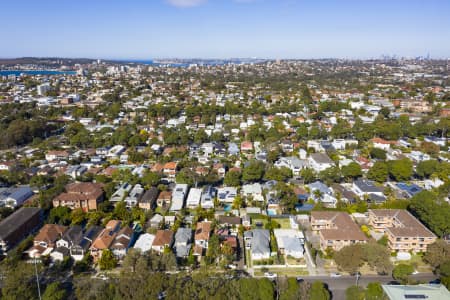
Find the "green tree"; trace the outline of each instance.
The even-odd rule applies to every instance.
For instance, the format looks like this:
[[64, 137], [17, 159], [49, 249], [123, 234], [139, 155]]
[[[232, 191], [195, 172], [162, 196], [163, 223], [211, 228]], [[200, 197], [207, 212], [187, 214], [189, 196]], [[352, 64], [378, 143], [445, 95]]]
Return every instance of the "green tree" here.
[[388, 248], [378, 243], [370, 241], [362, 246], [363, 252], [363, 258], [368, 264], [372, 268], [376, 270], [378, 274], [389, 274], [392, 270], [392, 264], [390, 260], [390, 254]]
[[230, 171], [226, 173], [224, 179], [224, 183], [226, 186], [230, 186], [235, 187], [240, 186], [240, 184], [241, 172], [236, 170], [230, 170]]
[[58, 207], [54, 208], [53, 207], [50, 211], [48, 222], [48, 223], [52, 224], [69, 225], [71, 221], [71, 217], [70, 212], [71, 212], [70, 208], [61, 206]]
[[2, 282], [1, 299], [9, 300], [24, 299], [38, 299], [37, 294], [37, 287], [34, 270], [34, 266], [35, 265], [23, 262], [19, 262], [18, 264], [3, 264], [0, 271], [4, 278]]
[[375, 159], [385, 160], [386, 158], [386, 151], [382, 149], [374, 147], [370, 151], [370, 156]]
[[316, 178], [313, 170], [309, 168], [305, 168], [300, 171], [300, 175], [303, 179], [306, 184], [313, 182]]
[[220, 255], [220, 243], [219, 239], [217, 235], [212, 235], [208, 243], [208, 248], [206, 254], [206, 258], [208, 263], [211, 264], [215, 263], [217, 259]]
[[99, 262], [99, 266], [101, 270], [110, 270], [116, 267], [117, 261], [110, 249], [106, 249], [102, 251], [101, 259], [100, 257]]
[[191, 169], [187, 168], [182, 168], [176, 175], [176, 182], [180, 184], [187, 184], [191, 186], [193, 186], [197, 180], [197, 176]]
[[397, 181], [406, 181], [410, 179], [410, 178], [413, 174], [413, 165], [411, 161], [407, 158], [403, 159], [390, 161], [388, 162], [389, 170], [389, 174]]
[[387, 296], [385, 296], [384, 292], [380, 283], [378, 282], [372, 282], [368, 284], [365, 293], [365, 300], [388, 300]]
[[441, 237], [446, 233], [450, 233], [450, 222], [447, 221], [450, 220], [450, 204], [437, 197], [435, 194], [429, 191], [422, 191], [414, 195], [411, 199], [411, 203], [408, 209], [416, 216], [429, 228], [437, 235]]
[[52, 282], [46, 287], [45, 291], [42, 296], [42, 300], [62, 300], [67, 298], [67, 291], [57, 282]]
[[422, 178], [428, 178], [433, 174], [439, 170], [439, 162], [436, 160], [425, 160], [427, 161], [422, 161], [417, 164], [416, 171], [417, 175]]
[[310, 294], [310, 300], [330, 300], [331, 298], [329, 291], [328, 291], [323, 283], [319, 281], [313, 281], [315, 282], [311, 285]]
[[365, 294], [364, 289], [358, 286], [353, 286], [355, 285], [348, 287], [346, 290], [346, 299], [349, 300], [364, 300], [365, 298]]
[[414, 267], [410, 265], [404, 264], [399, 264], [394, 267], [393, 272], [392, 274], [394, 279], [399, 280], [403, 283], [405, 283], [407, 284], [409, 280], [409, 275], [411, 275], [414, 271]]
[[388, 166], [385, 162], [379, 161], [378, 161], [374, 163], [374, 164], [368, 172], [367, 176], [368, 178], [369, 179], [380, 183], [384, 183], [387, 179], [389, 173]]
[[354, 244], [352, 245], [343, 247], [342, 249], [334, 253], [334, 259], [339, 268], [340, 269], [347, 272], [352, 273], [356, 272], [363, 265], [364, 261], [364, 254], [362, 246], [359, 244]]
[[269, 180], [284, 181], [292, 177], [292, 172], [289, 168], [285, 167], [278, 168], [276, 167], [270, 167], [265, 173], [264, 178], [265, 180]]
[[147, 173], [146, 171], [141, 180], [141, 181], [144, 186], [146, 186], [147, 189], [153, 186], [157, 186], [161, 179], [161, 175], [157, 173], [149, 171]]
[[254, 160], [249, 162], [247, 166], [244, 167], [242, 175], [242, 180], [248, 182], [253, 182], [261, 180], [263, 176], [265, 167], [264, 163], [260, 161]]
[[439, 266], [448, 261], [450, 261], [450, 245], [446, 242], [440, 239], [435, 242], [427, 247], [427, 251], [423, 257], [424, 261], [431, 265], [431, 266], [436, 269], [440, 267]]
[[349, 179], [353, 179], [362, 176], [362, 172], [361, 168], [359, 164], [355, 162], [351, 162], [351, 163], [347, 165], [342, 167], [342, 174], [345, 178]]

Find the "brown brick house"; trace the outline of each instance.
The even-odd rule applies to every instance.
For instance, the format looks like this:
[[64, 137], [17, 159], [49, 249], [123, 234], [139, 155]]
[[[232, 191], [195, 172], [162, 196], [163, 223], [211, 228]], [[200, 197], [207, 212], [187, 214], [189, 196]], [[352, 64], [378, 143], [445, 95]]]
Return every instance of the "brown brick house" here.
[[33, 246], [29, 252], [29, 257], [38, 257], [48, 254], [54, 249], [56, 245], [56, 241], [61, 238], [68, 228], [65, 226], [54, 224], [45, 224], [41, 229], [34, 239]]
[[388, 245], [391, 250], [407, 252], [411, 251], [418, 252], [423, 252], [427, 251], [427, 246], [435, 242], [437, 238], [432, 232], [406, 210], [396, 209], [376, 209], [372, 210], [369, 210], [369, 225], [372, 226], [375, 231], [384, 232], [388, 238]]
[[53, 207], [63, 206], [68, 207], [72, 209], [80, 208], [84, 211], [96, 210], [98, 205], [103, 199], [104, 195], [103, 186], [102, 184], [96, 183], [83, 182], [81, 183], [74, 183], [66, 185], [66, 192], [59, 195], [53, 200]]
[[331, 248], [336, 251], [338, 251], [346, 246], [358, 243], [366, 243], [368, 239], [348, 214], [343, 212], [321, 211], [313, 211], [311, 214], [311, 224], [312, 230], [318, 234], [320, 238], [320, 249], [325, 250]]

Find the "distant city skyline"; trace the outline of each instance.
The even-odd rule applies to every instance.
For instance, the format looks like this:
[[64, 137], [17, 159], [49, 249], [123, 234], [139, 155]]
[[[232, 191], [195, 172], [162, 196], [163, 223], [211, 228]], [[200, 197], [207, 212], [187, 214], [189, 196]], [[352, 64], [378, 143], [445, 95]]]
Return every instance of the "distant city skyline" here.
[[252, 57], [276, 59], [341, 58], [355, 59], [378, 58], [382, 55], [396, 55], [400, 57], [413, 57], [450, 58], [450, 1], [442, 0], [401, 0], [393, 1], [321, 0], [317, 1], [295, 0], [170, 0], [92, 1], [15, 0], [2, 3], [3, 16], [0, 20], [2, 36], [1, 58], [8, 58], [29, 56], [38, 57], [76, 57], [111, 59], [135, 59], [146, 60], [158, 58], [248, 58]]

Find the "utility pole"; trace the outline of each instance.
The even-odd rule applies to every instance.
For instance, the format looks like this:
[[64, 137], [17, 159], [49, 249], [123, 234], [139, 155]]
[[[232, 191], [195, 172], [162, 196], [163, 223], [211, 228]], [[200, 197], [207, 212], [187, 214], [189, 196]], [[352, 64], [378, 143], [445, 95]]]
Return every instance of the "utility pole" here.
[[35, 272], [37, 285], [38, 293], [39, 300], [42, 300], [41, 295], [39, 280], [37, 267], [37, 263], [36, 258], [34, 258]]
[[359, 280], [360, 276], [360, 272], [358, 272], [360, 271], [356, 272], [356, 286], [358, 287]]

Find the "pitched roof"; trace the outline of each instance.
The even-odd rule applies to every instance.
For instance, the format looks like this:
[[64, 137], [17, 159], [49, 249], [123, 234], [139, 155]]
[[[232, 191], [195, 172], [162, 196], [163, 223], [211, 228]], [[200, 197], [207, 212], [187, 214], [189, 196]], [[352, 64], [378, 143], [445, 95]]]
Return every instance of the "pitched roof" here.
[[343, 212], [321, 211], [313, 211], [310, 216], [316, 220], [326, 220], [331, 222], [335, 225], [333, 229], [321, 229], [320, 232], [325, 240], [351, 240], [366, 241], [367, 238], [362, 232], [358, 226], [351, 218], [348, 214]]
[[45, 224], [41, 229], [34, 239], [35, 242], [40, 242], [53, 243], [58, 239], [62, 237], [64, 233], [67, 229], [67, 227], [65, 226], [54, 224]]
[[209, 221], [205, 221], [197, 223], [197, 227], [195, 233], [195, 240], [209, 240], [210, 236], [211, 228], [211, 222]]
[[334, 164], [334, 162], [324, 153], [313, 153], [309, 156], [316, 162], [322, 164]]
[[164, 246], [170, 244], [172, 241], [174, 234], [172, 230], [158, 230], [155, 236], [155, 238], [153, 242], [153, 246]]
[[436, 237], [432, 232], [406, 210], [398, 209], [373, 209], [369, 211], [378, 217], [390, 217], [396, 219], [398, 226], [386, 228], [395, 236], [412, 237]]
[[114, 240], [120, 227], [121, 221], [115, 220], [111, 220], [107, 223], [106, 227], [93, 242], [91, 248], [100, 249], [100, 250], [109, 248], [112, 243]]

